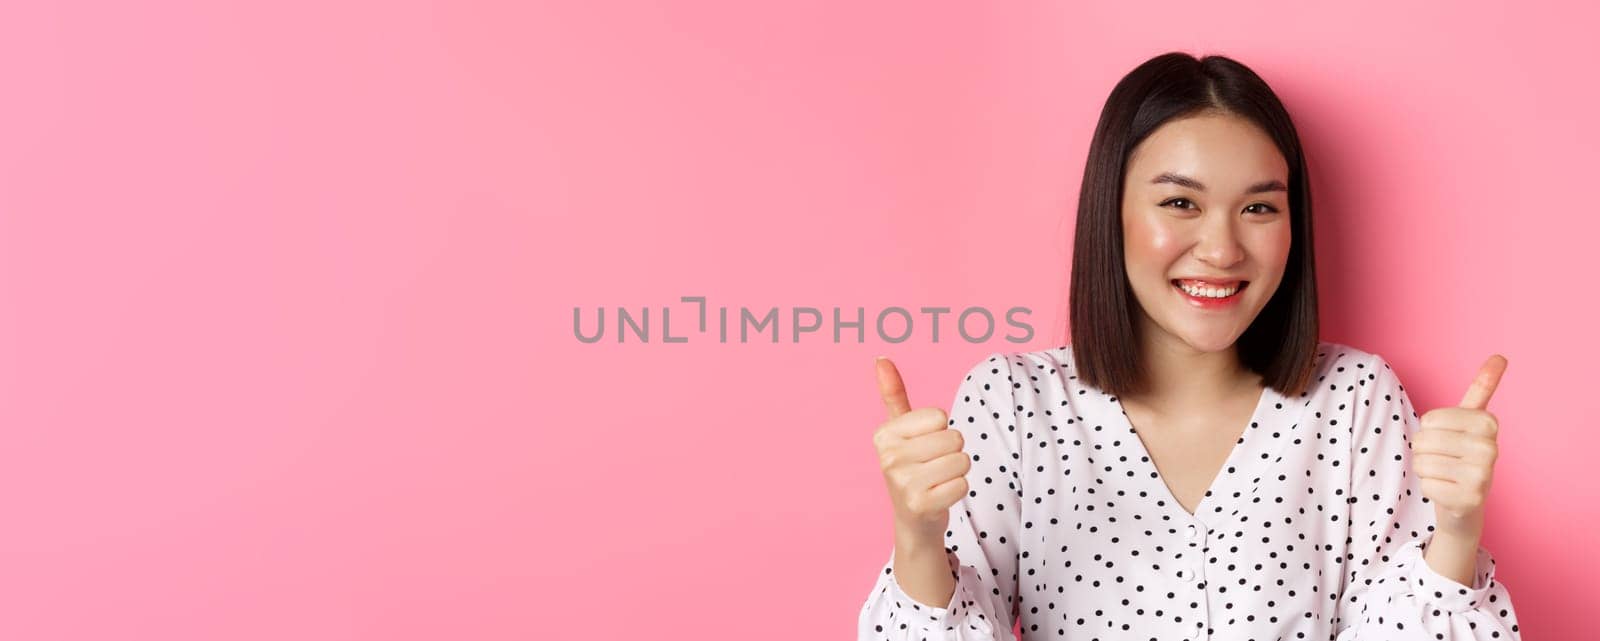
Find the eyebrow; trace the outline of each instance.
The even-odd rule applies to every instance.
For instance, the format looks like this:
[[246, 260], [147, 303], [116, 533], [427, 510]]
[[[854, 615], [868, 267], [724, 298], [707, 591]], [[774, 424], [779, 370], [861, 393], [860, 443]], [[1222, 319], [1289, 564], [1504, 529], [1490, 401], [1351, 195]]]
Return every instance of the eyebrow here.
[[[1151, 181], [1151, 184], [1171, 183], [1204, 192], [1206, 188], [1203, 184], [1192, 178], [1170, 172], [1166, 172], [1159, 175]], [[1245, 193], [1250, 194], [1278, 191], [1288, 192], [1287, 187], [1280, 180], [1272, 179], [1255, 184], [1249, 187]]]

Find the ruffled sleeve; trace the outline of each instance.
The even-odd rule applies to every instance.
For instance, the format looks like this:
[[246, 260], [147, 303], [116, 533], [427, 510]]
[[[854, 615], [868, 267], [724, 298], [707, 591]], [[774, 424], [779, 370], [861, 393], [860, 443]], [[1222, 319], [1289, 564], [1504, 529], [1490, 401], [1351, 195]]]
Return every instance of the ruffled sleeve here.
[[959, 387], [949, 413], [950, 427], [961, 432], [972, 464], [967, 474], [968, 493], [952, 506], [945, 538], [946, 554], [957, 584], [948, 604], [923, 604], [907, 596], [895, 579], [892, 548], [860, 613], [858, 624], [859, 641], [1010, 641], [1015, 618], [1022, 486], [1019, 471], [1021, 451], [1014, 406], [1012, 365], [1006, 355], [996, 352], [969, 370]]
[[1382, 357], [1376, 356], [1355, 367], [1361, 368], [1352, 425], [1352, 479], [1349, 500], [1350, 535], [1334, 623], [1338, 641], [1389, 640], [1520, 640], [1519, 628], [1507, 587], [1495, 578], [1495, 559], [1482, 546], [1478, 547], [1472, 586], [1464, 585], [1435, 571], [1424, 559], [1425, 548], [1433, 539], [1435, 515], [1432, 502], [1424, 498], [1411, 465], [1411, 440], [1421, 422], [1396, 374]]

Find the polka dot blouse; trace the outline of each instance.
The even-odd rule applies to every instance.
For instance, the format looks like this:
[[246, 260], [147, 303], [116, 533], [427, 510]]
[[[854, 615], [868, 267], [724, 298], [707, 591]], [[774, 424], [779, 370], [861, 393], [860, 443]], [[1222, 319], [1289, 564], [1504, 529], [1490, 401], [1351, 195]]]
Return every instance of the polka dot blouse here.
[[1321, 342], [1311, 389], [1292, 398], [1266, 387], [1249, 422], [1192, 515], [1179, 505], [1161, 477], [1116, 397], [1078, 381], [1069, 346], [1034, 352], [993, 354], [972, 368], [961, 384], [949, 412], [951, 426], [962, 432], [971, 461], [968, 495], [952, 507], [944, 544], [958, 582], [950, 602], [937, 607], [912, 600], [895, 581], [892, 551], [859, 615], [858, 639], [921, 640], [1008, 640], [1018, 619], [1023, 639], [1138, 640], [1360, 640], [1521, 639], [1507, 587], [1496, 580], [1494, 557], [1479, 547], [1473, 586], [1437, 574], [1422, 557], [1434, 529], [1434, 512], [1410, 467], [1410, 440], [1420, 420], [1397, 376], [1383, 358], [1342, 344]]

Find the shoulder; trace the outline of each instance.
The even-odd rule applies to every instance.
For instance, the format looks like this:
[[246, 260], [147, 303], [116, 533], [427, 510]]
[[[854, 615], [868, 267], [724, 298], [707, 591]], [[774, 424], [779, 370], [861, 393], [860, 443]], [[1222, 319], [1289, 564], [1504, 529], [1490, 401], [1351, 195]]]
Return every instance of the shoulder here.
[[1318, 376], [1347, 379], [1347, 383], [1358, 388], [1364, 386], [1370, 387], [1376, 382], [1398, 380], [1393, 367], [1381, 354], [1338, 342], [1321, 341], [1318, 350]]
[[1344, 343], [1333, 341], [1319, 341], [1312, 379], [1314, 391], [1319, 387], [1331, 391], [1352, 391], [1369, 384], [1379, 373], [1389, 369], [1387, 362], [1378, 354]]
[[1007, 392], [1024, 389], [1024, 382], [1032, 382], [1036, 388], [1041, 382], [1062, 380], [1062, 374], [1072, 369], [1070, 348], [1063, 346], [1054, 348], [1029, 351], [994, 351], [980, 358], [968, 368], [961, 385], [987, 391]]
[[1052, 348], [1030, 351], [998, 351], [989, 353], [969, 369], [968, 374], [977, 377], [1010, 375], [1014, 377], [1018, 375], [1027, 376], [1052, 375], [1064, 370], [1070, 369], [1072, 364], [1070, 346]]
[[[1358, 422], [1363, 422], [1365, 415], [1380, 408], [1409, 406], [1409, 401], [1405, 389], [1393, 367], [1381, 354], [1334, 342], [1323, 342], [1319, 344], [1318, 373], [1313, 379], [1312, 394], [1323, 396], [1324, 404], [1331, 408], [1336, 403], [1349, 405], [1356, 414], [1352, 417]], [[1379, 413], [1396, 414], [1391, 409]]]
[[1359, 363], [1369, 365], [1382, 358], [1378, 354], [1341, 342], [1323, 340], [1318, 343], [1318, 361], [1326, 359], [1330, 363], [1336, 362], [1341, 365], [1350, 366]]
[[1319, 341], [1316, 361], [1319, 374], [1342, 371], [1338, 368], [1344, 368], [1346, 372], [1349, 368], [1364, 369], [1374, 366], [1381, 358], [1376, 354], [1348, 344], [1332, 341]]

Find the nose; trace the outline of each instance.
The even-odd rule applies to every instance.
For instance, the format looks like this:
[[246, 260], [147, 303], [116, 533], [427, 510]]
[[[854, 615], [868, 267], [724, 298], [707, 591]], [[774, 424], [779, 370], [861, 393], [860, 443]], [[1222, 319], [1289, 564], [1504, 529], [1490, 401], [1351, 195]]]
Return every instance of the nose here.
[[1225, 216], [1213, 216], [1202, 227], [1194, 249], [1196, 258], [1219, 269], [1229, 268], [1245, 258], [1244, 248], [1237, 237], [1235, 227], [1232, 220]]

